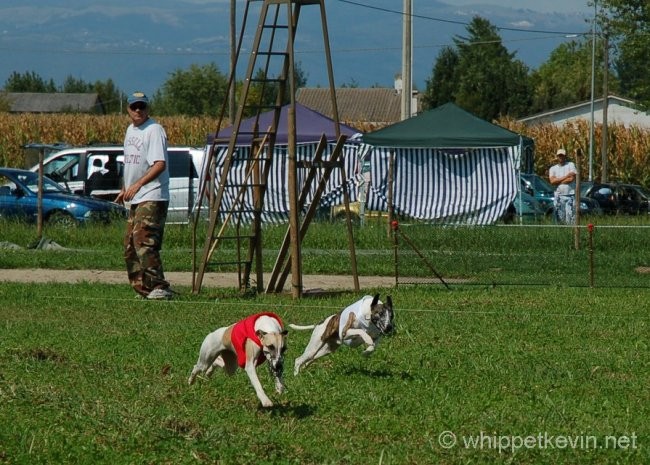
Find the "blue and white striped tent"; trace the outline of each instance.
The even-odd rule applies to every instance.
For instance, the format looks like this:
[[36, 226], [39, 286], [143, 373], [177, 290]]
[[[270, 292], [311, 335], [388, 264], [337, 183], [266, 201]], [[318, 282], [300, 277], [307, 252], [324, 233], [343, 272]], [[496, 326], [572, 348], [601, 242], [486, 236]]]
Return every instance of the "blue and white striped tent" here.
[[389, 174], [392, 162], [392, 205], [395, 213], [423, 220], [451, 224], [492, 224], [501, 217], [518, 192], [518, 173], [524, 140], [520, 135], [476, 117], [453, 104], [449, 103], [404, 121], [362, 136], [363, 143], [370, 145], [370, 186], [367, 199], [367, 209], [387, 211], [390, 185]]
[[[280, 223], [288, 221], [289, 206], [288, 179], [288, 153], [287, 106], [282, 108], [276, 136], [276, 141], [262, 214], [262, 222], [267, 223]], [[336, 144], [335, 124], [332, 119], [296, 103], [296, 121], [297, 161], [312, 161], [322, 134], [326, 137], [328, 144], [323, 156], [323, 160], [329, 160]], [[340, 133], [348, 137], [342, 155], [346, 174], [348, 190], [352, 201], [357, 199], [357, 188], [361, 175], [359, 171], [360, 135], [356, 130], [348, 126], [340, 124]], [[243, 134], [238, 137], [236, 148], [237, 153], [229, 171], [228, 184], [236, 185], [241, 183], [246, 176], [246, 160], [249, 159], [251, 138], [249, 134], [256, 118], [250, 118], [241, 122], [240, 130]], [[320, 201], [321, 205], [337, 204], [342, 202], [343, 196], [342, 172], [336, 168], [332, 172]], [[235, 202], [238, 188], [233, 187], [225, 189], [221, 209], [222, 215], [226, 215]], [[227, 153], [227, 145], [215, 147], [214, 154], [218, 180], [223, 167]], [[258, 127], [268, 127], [273, 116], [273, 111], [259, 115]], [[308, 169], [298, 169], [297, 182], [299, 194], [308, 173]], [[243, 199], [243, 209], [252, 210], [252, 193], [249, 188]], [[313, 182], [305, 205], [309, 205], [318, 185]], [[230, 137], [230, 127], [219, 132], [220, 139]], [[201, 179], [206, 180], [207, 166], [203, 166]], [[252, 213], [244, 216], [243, 221], [252, 220]], [[211, 136], [208, 140], [208, 150], [213, 142]]]

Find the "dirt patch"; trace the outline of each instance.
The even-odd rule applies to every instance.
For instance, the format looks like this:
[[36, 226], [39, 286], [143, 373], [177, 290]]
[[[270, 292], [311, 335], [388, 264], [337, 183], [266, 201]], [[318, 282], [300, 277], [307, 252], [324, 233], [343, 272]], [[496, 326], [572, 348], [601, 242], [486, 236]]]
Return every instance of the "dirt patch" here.
[[[63, 270], [41, 269], [0, 269], [0, 282], [23, 282], [43, 283], [58, 282], [65, 283], [98, 282], [110, 284], [127, 284], [126, 271], [92, 270]], [[340, 275], [303, 275], [303, 287], [306, 292], [319, 289], [328, 290], [354, 290], [354, 281], [352, 276]], [[236, 273], [206, 273], [203, 279], [202, 288], [238, 288], [238, 278]], [[364, 276], [359, 278], [360, 289], [395, 287], [395, 277]], [[165, 272], [166, 277], [172, 285], [192, 287], [192, 272]], [[285, 284], [285, 291], [290, 290], [290, 281]]]

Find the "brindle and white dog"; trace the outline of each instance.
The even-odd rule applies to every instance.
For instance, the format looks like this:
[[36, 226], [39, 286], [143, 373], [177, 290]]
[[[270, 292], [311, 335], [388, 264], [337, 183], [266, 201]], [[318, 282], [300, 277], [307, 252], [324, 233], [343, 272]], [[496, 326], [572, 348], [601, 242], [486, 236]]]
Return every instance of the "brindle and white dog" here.
[[295, 360], [294, 369], [294, 375], [298, 374], [301, 368], [307, 366], [317, 359], [334, 352], [342, 343], [353, 348], [365, 343], [367, 347], [363, 353], [370, 356], [382, 335], [389, 335], [393, 330], [394, 313], [391, 296], [387, 296], [386, 303], [382, 303], [379, 299], [379, 293], [373, 297], [368, 295], [339, 312], [326, 318], [316, 325], [288, 325], [294, 329], [301, 330], [314, 329], [310, 340], [303, 354]]
[[198, 360], [187, 382], [192, 385], [198, 373], [203, 372], [209, 377], [215, 368], [220, 367], [229, 375], [234, 374], [238, 366], [245, 370], [263, 407], [272, 407], [273, 404], [264, 391], [257, 375], [256, 366], [268, 360], [270, 371], [275, 381], [276, 392], [281, 394], [284, 390], [282, 378], [284, 362], [284, 354], [287, 348], [286, 341], [287, 332], [283, 327], [280, 318], [272, 313], [260, 313], [246, 318], [232, 325], [220, 328], [206, 336], [201, 346]]

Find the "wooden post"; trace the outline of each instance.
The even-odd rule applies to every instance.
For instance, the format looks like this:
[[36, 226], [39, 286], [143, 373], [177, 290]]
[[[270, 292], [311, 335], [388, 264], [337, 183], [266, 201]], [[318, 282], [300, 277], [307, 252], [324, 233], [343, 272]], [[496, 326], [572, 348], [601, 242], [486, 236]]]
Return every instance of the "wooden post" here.
[[42, 205], [43, 201], [42, 199], [43, 195], [43, 170], [44, 154], [44, 150], [42, 147], [39, 151], [39, 158], [38, 181], [37, 206], [37, 235], [39, 242], [43, 236], [43, 209]]
[[394, 161], [395, 153], [392, 149], [389, 155], [388, 183], [387, 208], [388, 212], [387, 219], [387, 234], [390, 238], [391, 230], [391, 226], [393, 219], [394, 215], [393, 208], [393, 191], [394, 165]]
[[289, 221], [291, 252], [292, 296], [295, 299], [301, 298], [302, 293], [301, 249], [299, 229], [299, 213], [297, 189], [297, 161], [296, 132], [295, 106], [288, 106], [288, 183], [290, 208], [289, 217]]

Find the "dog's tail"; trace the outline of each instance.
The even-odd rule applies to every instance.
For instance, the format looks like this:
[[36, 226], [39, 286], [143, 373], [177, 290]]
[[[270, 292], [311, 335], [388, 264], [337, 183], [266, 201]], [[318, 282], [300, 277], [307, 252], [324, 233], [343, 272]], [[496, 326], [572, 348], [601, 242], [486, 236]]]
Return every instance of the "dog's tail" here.
[[289, 325], [292, 329], [299, 330], [313, 330], [315, 327], [315, 325], [301, 325], [289, 324]]

